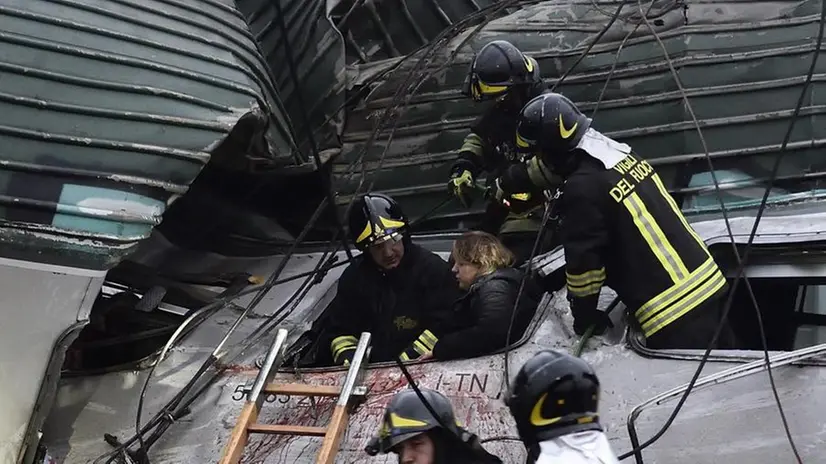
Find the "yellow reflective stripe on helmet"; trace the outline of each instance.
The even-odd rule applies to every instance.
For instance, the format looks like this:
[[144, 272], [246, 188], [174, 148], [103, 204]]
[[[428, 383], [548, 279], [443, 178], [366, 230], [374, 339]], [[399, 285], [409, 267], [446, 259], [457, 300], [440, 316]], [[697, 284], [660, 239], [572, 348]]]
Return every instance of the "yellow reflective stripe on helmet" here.
[[508, 90], [508, 85], [490, 85], [485, 83], [478, 79], [477, 83], [479, 90], [482, 95], [487, 95], [500, 93]]
[[472, 153], [478, 156], [483, 156], [483, 144], [482, 140], [480, 136], [474, 133], [469, 133], [465, 138], [462, 146], [459, 151], [467, 151]]
[[517, 147], [526, 148], [527, 148], [533, 145], [533, 143], [525, 139], [517, 132], [516, 135], [516, 143]]
[[423, 421], [402, 417], [395, 413], [390, 413], [390, 423], [391, 427], [396, 428], [401, 428], [422, 427], [430, 425]]
[[633, 192], [623, 200], [623, 204], [631, 214], [635, 224], [651, 250], [655, 255], [671, 278], [675, 283], [686, 278], [689, 273], [684, 263], [642, 201], [637, 192]]
[[368, 219], [368, 221], [366, 224], [364, 229], [356, 239], [356, 243], [359, 243], [368, 238], [372, 232], [372, 228], [370, 223]]
[[402, 227], [406, 225], [404, 222], [391, 219], [382, 217], [379, 217], [380, 223], [381, 221], [382, 226], [388, 229], [393, 228], [398, 228]]
[[531, 194], [529, 193], [517, 193], [513, 194], [510, 194], [511, 198], [521, 201], [527, 201], [531, 198]]
[[533, 72], [534, 68], [534, 62], [533, 58], [523, 55], [525, 66], [527, 73], [529, 73]]
[[560, 134], [563, 139], [567, 139], [571, 137], [574, 133], [578, 125], [578, 121], [569, 129], [565, 128], [562, 115], [560, 114], [558, 119], [559, 121], [559, 128]]
[[542, 417], [542, 409], [544, 408], [544, 404], [547, 398], [548, 394], [547, 392], [542, 394], [532, 409], [529, 420], [532, 425], [540, 427], [550, 425], [561, 420], [561, 417], [547, 418]]
[[677, 215], [685, 229], [690, 233], [701, 247], [707, 256], [711, 257], [710, 253], [702, 239], [698, 236], [696, 232], [688, 223], [672, 196], [667, 190], [656, 172], [652, 177], [652, 178], [660, 193], [667, 201], [675, 215]]

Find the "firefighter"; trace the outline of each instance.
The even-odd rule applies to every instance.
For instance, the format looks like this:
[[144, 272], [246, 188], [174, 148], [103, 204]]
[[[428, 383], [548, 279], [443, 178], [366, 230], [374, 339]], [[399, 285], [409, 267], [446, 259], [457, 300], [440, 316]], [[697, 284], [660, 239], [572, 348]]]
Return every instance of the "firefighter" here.
[[445, 325], [451, 316], [451, 305], [461, 294], [447, 262], [432, 252], [412, 243], [408, 231], [408, 220], [398, 204], [391, 197], [381, 194], [371, 193], [356, 199], [349, 216], [349, 232], [356, 247], [363, 252], [343, 272], [338, 282], [337, 293], [330, 309], [330, 320], [325, 330], [328, 334], [330, 353], [333, 364], [349, 364], [355, 351], [360, 332], [365, 331], [372, 333], [371, 361], [378, 362], [389, 361], [397, 357], [416, 339], [424, 339], [425, 347], [430, 348], [438, 341], [429, 329], [435, 326]]
[[[727, 290], [726, 280], [705, 245], [688, 223], [653, 167], [627, 145], [608, 138], [591, 127], [591, 122], [568, 98], [556, 93], [548, 93], [530, 101], [520, 112], [516, 135], [516, 145], [520, 150], [536, 153], [543, 172], [552, 172], [565, 179], [561, 200], [561, 232], [566, 261], [566, 280], [576, 333], [581, 334], [591, 325], [595, 325], [595, 333], [601, 334], [609, 323], [608, 316], [597, 308], [599, 292], [603, 284], [610, 286], [634, 315], [650, 348], [706, 348], [720, 321], [721, 297]], [[528, 175], [527, 166], [513, 166], [497, 182], [505, 192], [519, 190], [536, 178]], [[723, 348], [734, 343], [730, 328], [726, 325], [717, 348]]]
[[[516, 117], [526, 101], [548, 90], [540, 77], [539, 64], [507, 41], [495, 40], [483, 46], [471, 64], [462, 93], [478, 102], [493, 100], [492, 104], [473, 124], [460, 149], [459, 156], [451, 167], [448, 188], [466, 208], [471, 206], [471, 197], [477, 177], [484, 172], [488, 173], [488, 179], [494, 179], [509, 165], [519, 161], [513, 142]], [[490, 185], [488, 190], [493, 198], [489, 199], [481, 229], [498, 236], [515, 254], [517, 267], [529, 257], [537, 233], [541, 227], [544, 199], [543, 190], [530, 188], [503, 199], [501, 191]]]
[[617, 459], [599, 422], [598, 407], [600, 388], [598, 377], [590, 365], [580, 358], [554, 350], [544, 350], [537, 353], [524, 364], [518, 373], [506, 398], [506, 402], [516, 423], [519, 436], [528, 450], [528, 462], [539, 464], [618, 464]]
[[413, 389], [402, 390], [393, 397], [387, 406], [379, 433], [370, 442], [365, 451], [372, 456], [379, 454], [396, 453], [400, 464], [501, 464], [501, 460], [488, 452], [482, 447], [477, 436], [462, 428], [455, 416], [449, 400], [442, 394], [434, 390], [420, 388], [421, 395], [439, 417], [435, 418]]

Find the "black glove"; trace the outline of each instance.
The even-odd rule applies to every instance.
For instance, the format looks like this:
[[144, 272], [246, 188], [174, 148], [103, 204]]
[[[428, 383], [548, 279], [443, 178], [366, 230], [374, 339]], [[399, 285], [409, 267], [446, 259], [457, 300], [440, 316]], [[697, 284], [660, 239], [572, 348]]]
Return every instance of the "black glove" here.
[[460, 169], [455, 171], [454, 171], [448, 184], [448, 188], [451, 193], [458, 198], [460, 202], [464, 207], [469, 208], [472, 204], [472, 191], [474, 187], [474, 179], [472, 173], [466, 169]]
[[574, 317], [574, 322], [573, 327], [576, 334], [581, 336], [586, 332], [589, 327], [594, 326], [594, 330], [592, 335], [602, 335], [608, 327], [613, 327], [613, 325], [608, 314], [604, 311], [598, 309], [582, 310], [577, 311], [572, 308], [572, 312]]

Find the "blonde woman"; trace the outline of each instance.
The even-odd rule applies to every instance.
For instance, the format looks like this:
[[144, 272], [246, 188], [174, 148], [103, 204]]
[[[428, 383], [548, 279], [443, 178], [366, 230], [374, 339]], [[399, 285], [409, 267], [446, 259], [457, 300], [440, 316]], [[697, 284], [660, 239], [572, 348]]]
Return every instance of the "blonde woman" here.
[[[452, 330], [440, 337], [429, 357], [441, 360], [479, 356], [504, 348], [509, 344], [506, 339], [523, 272], [512, 267], [514, 256], [494, 235], [479, 231], [472, 231], [464, 234], [454, 242], [452, 253], [454, 261], [453, 271], [460, 287], [468, 292], [455, 303]], [[510, 341], [515, 341], [521, 338], [535, 312], [541, 297], [541, 291], [530, 277], [526, 282], [512, 326]]]

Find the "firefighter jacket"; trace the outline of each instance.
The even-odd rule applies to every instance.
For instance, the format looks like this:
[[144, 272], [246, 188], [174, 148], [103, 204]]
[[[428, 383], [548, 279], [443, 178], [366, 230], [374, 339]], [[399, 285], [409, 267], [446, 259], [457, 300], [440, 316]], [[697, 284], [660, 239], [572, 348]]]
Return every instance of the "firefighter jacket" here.
[[[464, 296], [456, 302], [452, 319], [456, 326], [446, 334], [437, 333], [439, 339], [433, 350], [434, 358], [443, 360], [474, 357], [505, 348], [509, 344], [506, 340], [521, 281], [524, 274], [521, 270], [513, 268], [505, 268], [477, 278]], [[527, 278], [511, 329], [511, 343], [521, 338], [532, 318], [542, 297], [542, 292], [532, 278]]]
[[406, 347], [431, 327], [448, 324], [446, 318], [450, 317], [452, 303], [462, 294], [448, 264], [437, 255], [415, 244], [405, 237], [405, 253], [398, 268], [388, 271], [381, 271], [367, 254], [359, 255], [344, 271], [338, 282], [337, 294], [330, 307], [331, 315], [326, 331], [334, 364], [342, 364], [352, 358], [361, 332], [370, 332], [372, 336], [370, 362], [384, 362], [398, 357]]
[[551, 440], [539, 442], [540, 452], [535, 464], [616, 464], [620, 463], [610, 447], [608, 439], [602, 431], [594, 430], [581, 432], [560, 436]]
[[[515, 147], [515, 136], [517, 117], [521, 108], [506, 100], [496, 102], [475, 120], [460, 149], [459, 158], [452, 167], [453, 172], [469, 170], [475, 180], [482, 171], [488, 172], [488, 179], [492, 181], [501, 175], [509, 166], [520, 163]], [[486, 209], [486, 221], [482, 228], [492, 233], [527, 232], [538, 231], [541, 226], [542, 209], [544, 202], [543, 188], [528, 188], [523, 191], [513, 192], [522, 194], [511, 201], [511, 210], [494, 201], [489, 202]]]
[[565, 251], [567, 288], [575, 318], [578, 313], [586, 317], [595, 311], [601, 286], [605, 284], [612, 288], [635, 316], [645, 335], [649, 337], [706, 301], [724, 292], [727, 286], [725, 279], [704, 243], [687, 222], [680, 209], [651, 165], [631, 151], [629, 147], [596, 133], [605, 142], [627, 148], [625, 152], [613, 151], [614, 161], [609, 164], [580, 149], [583, 160], [565, 182], [562, 200], [562, 240]]

